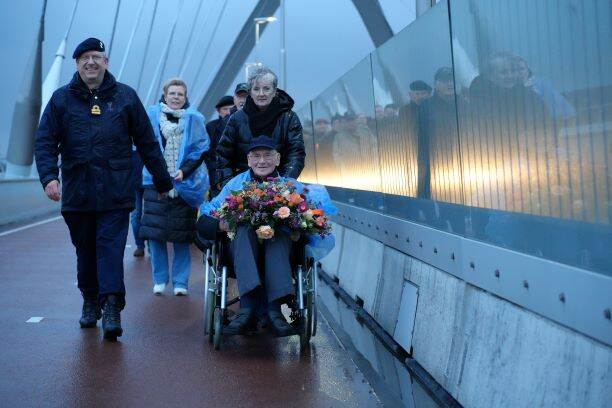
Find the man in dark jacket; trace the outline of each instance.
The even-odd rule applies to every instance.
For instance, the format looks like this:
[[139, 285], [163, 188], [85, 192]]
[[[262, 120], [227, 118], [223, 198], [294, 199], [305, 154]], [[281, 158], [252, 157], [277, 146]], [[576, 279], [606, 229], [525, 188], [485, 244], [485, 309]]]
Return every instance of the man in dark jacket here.
[[[108, 62], [103, 42], [90, 37], [77, 46], [73, 55], [77, 70], [70, 83], [56, 90], [44, 111], [36, 136], [35, 156], [40, 180], [48, 197], [55, 201], [62, 200], [62, 214], [68, 227], [77, 256], [78, 285], [84, 300], [80, 324], [82, 328], [95, 327], [97, 320], [101, 318], [105, 339], [114, 340], [122, 334], [120, 311], [125, 307], [125, 288], [123, 280], [123, 257], [127, 236], [130, 212], [134, 207], [135, 197], [136, 169], [132, 160], [132, 145], [134, 144], [145, 165], [153, 175], [157, 192], [164, 194], [173, 188], [172, 181], [145, 111], [135, 91], [126, 85], [117, 82], [107, 70]], [[58, 155], [61, 155], [61, 192], [58, 164]]]
[[249, 79], [250, 94], [247, 98], [243, 109], [236, 112], [230, 116], [222, 136], [217, 147], [217, 157], [218, 173], [221, 178], [221, 183], [224, 184], [235, 175], [248, 169], [247, 154], [251, 139], [263, 135], [270, 135], [277, 145], [277, 150], [281, 155], [281, 162], [279, 168], [280, 175], [297, 179], [304, 167], [305, 155], [302, 127], [299, 118], [292, 110], [294, 103], [293, 99], [284, 91], [277, 88], [277, 77], [272, 71], [266, 68], [258, 68]]
[[210, 149], [204, 153], [204, 158], [209, 174], [211, 190], [211, 197], [217, 194], [219, 190], [217, 185], [216, 168], [216, 147], [225, 127], [226, 122], [225, 118], [230, 115], [230, 111], [234, 106], [234, 100], [232, 96], [226, 95], [219, 100], [215, 107], [219, 117], [216, 119], [211, 121], [206, 124], [206, 130], [210, 139]]

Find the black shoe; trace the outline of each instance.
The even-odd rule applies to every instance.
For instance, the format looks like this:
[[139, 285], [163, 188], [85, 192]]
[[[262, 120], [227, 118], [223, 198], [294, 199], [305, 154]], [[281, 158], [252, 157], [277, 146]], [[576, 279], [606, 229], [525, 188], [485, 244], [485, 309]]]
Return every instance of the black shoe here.
[[144, 249], [145, 248], [138, 248], [133, 252], [133, 256], [136, 257], [144, 257], [145, 254]]
[[82, 309], [82, 315], [79, 321], [81, 328], [91, 328], [96, 327], [98, 321], [102, 316], [102, 312], [98, 302], [97, 296], [88, 296], [84, 297]]
[[269, 326], [271, 330], [275, 337], [284, 337], [296, 334], [296, 330], [289, 324], [281, 312], [270, 310], [268, 313], [270, 323]]
[[252, 332], [256, 330], [256, 325], [257, 321], [255, 315], [254, 309], [241, 308], [236, 314], [233, 320], [230, 321], [223, 329], [223, 334], [234, 335], [243, 335]]
[[102, 325], [105, 339], [111, 341], [116, 341], [117, 337], [121, 336], [123, 331], [121, 325], [121, 320], [120, 315], [121, 307], [117, 298], [113, 295], [109, 295], [104, 306], [102, 321]]
[[259, 319], [259, 327], [262, 329], [268, 329], [270, 326], [270, 319], [267, 314], [262, 316], [261, 316], [257, 319]]

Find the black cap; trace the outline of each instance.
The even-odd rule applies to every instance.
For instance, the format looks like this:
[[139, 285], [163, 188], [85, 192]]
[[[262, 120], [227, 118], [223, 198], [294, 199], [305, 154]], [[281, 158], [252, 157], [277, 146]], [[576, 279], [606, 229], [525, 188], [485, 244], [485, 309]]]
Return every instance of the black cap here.
[[232, 96], [227, 95], [222, 97], [221, 97], [215, 106], [216, 109], [218, 109], [225, 106], [229, 106], [234, 105], [234, 101]]
[[453, 80], [453, 73], [451, 68], [449, 67], [440, 67], [436, 72], [434, 78], [437, 82], [439, 80], [446, 81]]
[[410, 90], [415, 91], [431, 91], [432, 89], [430, 85], [429, 85], [425, 82], [421, 80], [416, 80], [411, 83], [409, 87], [410, 87]]
[[96, 38], [88, 38], [79, 44], [75, 49], [73, 55], [73, 59], [77, 59], [84, 53], [88, 51], [94, 51], [105, 52], [105, 47], [104, 43], [100, 40]]
[[249, 87], [247, 83], [238, 83], [235, 89], [234, 94], [238, 94], [239, 92], [243, 92], [248, 93], [249, 91]]
[[267, 149], [276, 150], [277, 146], [273, 139], [266, 135], [262, 135], [252, 139], [249, 146], [248, 153], [256, 149]]

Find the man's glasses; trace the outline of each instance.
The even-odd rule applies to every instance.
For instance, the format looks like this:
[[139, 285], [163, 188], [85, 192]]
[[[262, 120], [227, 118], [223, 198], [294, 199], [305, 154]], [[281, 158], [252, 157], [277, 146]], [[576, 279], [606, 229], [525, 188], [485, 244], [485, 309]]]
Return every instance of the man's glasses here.
[[82, 56], [77, 59], [78, 63], [82, 64], [85, 63], [86, 63], [91, 59], [93, 62], [98, 63], [104, 59], [104, 56], [96, 55], [91, 55], [89, 56]]
[[276, 158], [277, 153], [267, 153], [263, 154], [249, 154], [248, 157], [252, 160], [256, 162], [258, 162], [262, 160], [267, 161], [265, 162], [271, 161]]

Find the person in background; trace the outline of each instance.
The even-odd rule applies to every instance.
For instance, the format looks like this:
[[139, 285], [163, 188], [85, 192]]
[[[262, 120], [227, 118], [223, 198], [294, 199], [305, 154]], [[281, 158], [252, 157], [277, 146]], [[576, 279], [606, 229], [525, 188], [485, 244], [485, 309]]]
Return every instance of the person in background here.
[[139, 232], [142, 215], [143, 201], [143, 196], [144, 190], [142, 184], [142, 177], [143, 163], [136, 151], [134, 149], [132, 156], [136, 179], [135, 184], [135, 207], [130, 216], [130, 219], [136, 248], [133, 253], [133, 257], [144, 257], [145, 253], [145, 240], [140, 237]]
[[227, 95], [221, 98], [216, 105], [215, 108], [218, 114], [218, 118], [207, 123], [206, 128], [210, 141], [210, 149], [204, 153], [203, 158], [209, 173], [211, 189], [210, 192], [212, 197], [218, 193], [220, 187], [217, 183], [216, 170], [216, 147], [225, 127], [226, 121], [231, 111], [234, 107], [234, 97]]
[[195, 225], [198, 208], [203, 201], [209, 185], [208, 173], [205, 167], [200, 165], [203, 153], [208, 150], [210, 143], [205, 127], [203, 116], [194, 108], [190, 107], [187, 97], [187, 86], [184, 81], [178, 78], [172, 78], [163, 86], [163, 95], [159, 103], [150, 107], [147, 112], [163, 154], [168, 172], [174, 176], [174, 187], [166, 197], [158, 197], [152, 188], [150, 175], [146, 169], [143, 171], [144, 197], [144, 211], [141, 223], [140, 234], [142, 238], [148, 239], [151, 252], [153, 279], [153, 291], [155, 295], [162, 295], [169, 281], [169, 272], [167, 243], [173, 243], [172, 281], [175, 295], [183, 296], [188, 294], [188, 283], [191, 266], [190, 245], [195, 238]]
[[279, 171], [282, 176], [298, 178], [304, 166], [305, 160], [305, 153], [301, 122], [297, 114], [292, 110], [294, 103], [293, 99], [284, 91], [277, 88], [278, 81], [276, 76], [270, 69], [263, 67], [255, 70], [249, 79], [249, 92], [243, 109], [230, 115], [225, 129], [217, 147], [217, 160], [218, 168], [222, 185], [237, 174], [248, 169], [247, 157], [247, 149], [251, 139], [263, 135], [269, 135], [276, 142], [278, 151], [281, 155], [281, 161]]

